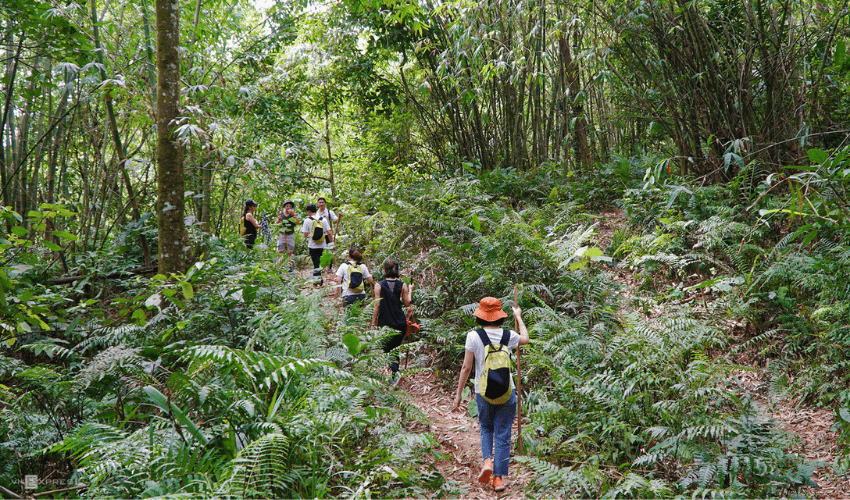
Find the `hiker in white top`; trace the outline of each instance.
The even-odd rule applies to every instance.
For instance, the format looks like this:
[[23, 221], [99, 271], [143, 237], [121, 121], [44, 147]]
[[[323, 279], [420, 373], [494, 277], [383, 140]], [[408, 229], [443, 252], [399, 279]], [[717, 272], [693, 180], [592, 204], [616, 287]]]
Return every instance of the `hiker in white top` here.
[[343, 214], [341, 213], [337, 214], [327, 208], [326, 199], [320, 196], [317, 201], [317, 213], [316, 211], [317, 216], [322, 217], [329, 221], [330, 224], [333, 230], [334, 229], [333, 224], [338, 222], [341, 218]]
[[[373, 278], [369, 271], [368, 267], [362, 263], [362, 253], [357, 247], [351, 247], [348, 251], [349, 261], [341, 265], [337, 270], [336, 275], [341, 278], [341, 285], [342, 289], [341, 296], [343, 300], [343, 307], [346, 308], [356, 302], [365, 301], [366, 295], [364, 282], [373, 283]], [[358, 271], [361, 276], [357, 276]]]
[[529, 336], [525, 325], [521, 317], [521, 310], [516, 304], [512, 308], [518, 325], [519, 333], [509, 330], [503, 330], [501, 326], [507, 315], [502, 309], [501, 301], [493, 297], [485, 297], [479, 303], [478, 307], [473, 314], [480, 328], [467, 333], [465, 348], [465, 355], [455, 398], [454, 411], [458, 410], [461, 403], [463, 390], [474, 365], [475, 369], [475, 394], [478, 411], [483, 461], [483, 465], [478, 481], [491, 484], [497, 492], [505, 490], [504, 476], [507, 476], [510, 457], [511, 428], [516, 414], [516, 392], [511, 376], [510, 380], [510, 396], [505, 392], [505, 403], [495, 404], [487, 401], [479, 390], [479, 380], [482, 376], [487, 350], [482, 334], [486, 336], [492, 346], [497, 347], [502, 344], [509, 350], [529, 343]]
[[[317, 201], [317, 211], [316, 215], [325, 219], [329, 223], [331, 230], [334, 234], [338, 234], [339, 222], [343, 214], [341, 212], [337, 214], [327, 208], [326, 198], [320, 197]], [[333, 239], [326, 238], [326, 248], [334, 249]], [[332, 273], [332, 265], [328, 267], [328, 271]]]
[[[314, 267], [313, 276], [321, 276], [321, 269], [320, 260], [326, 246], [325, 236], [329, 237], [330, 241], [333, 241], [333, 235], [330, 227], [327, 221], [321, 218], [316, 215], [317, 207], [313, 203], [304, 208], [308, 215], [304, 220], [302, 227], [302, 233], [306, 240], [309, 252]], [[323, 233], [320, 239], [313, 239], [314, 233], [319, 226], [321, 226]]]

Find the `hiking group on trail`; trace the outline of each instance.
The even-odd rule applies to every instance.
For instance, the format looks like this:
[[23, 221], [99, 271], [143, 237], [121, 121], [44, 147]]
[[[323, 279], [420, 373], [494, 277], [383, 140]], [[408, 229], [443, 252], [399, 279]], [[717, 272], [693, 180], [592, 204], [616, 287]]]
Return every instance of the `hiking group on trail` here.
[[[310, 233], [308, 243], [308, 250], [313, 249], [324, 248], [334, 242], [334, 223], [338, 224], [342, 217], [342, 213], [338, 214], [328, 208], [326, 198], [320, 197], [315, 204], [310, 203], [305, 207], [308, 217], [313, 221], [322, 221], [317, 224], [322, 230], [322, 238], [313, 238], [312, 227], [302, 226], [302, 233]], [[291, 200], [287, 200], [283, 205], [283, 209], [277, 216], [276, 222], [280, 229], [276, 247], [281, 256], [278, 262], [285, 256], [292, 257], [295, 247], [295, 230], [302, 221], [295, 210], [295, 203]], [[259, 205], [252, 199], [247, 199], [245, 204], [240, 221], [239, 231], [247, 249], [252, 249], [256, 241], [258, 231], [262, 225], [264, 233], [269, 233], [269, 241], [271, 236], [267, 223], [262, 224], [256, 220], [253, 214]], [[264, 221], [268, 221], [268, 214], [263, 214]], [[308, 238], [308, 234], [304, 234], [304, 238]], [[310, 252], [312, 260], [314, 252]], [[318, 241], [323, 240], [324, 246]], [[323, 252], [317, 252], [320, 256]]]
[[[518, 408], [517, 392], [511, 371], [511, 351], [531, 342], [515, 298], [512, 308], [517, 331], [501, 328], [506, 316], [499, 298], [483, 297], [473, 314], [479, 327], [466, 333], [465, 352], [452, 411], [459, 411], [467, 382], [474, 366], [474, 391], [480, 430], [482, 465], [477, 481], [492, 486], [496, 492], [505, 491], [510, 457], [511, 432]], [[419, 325], [413, 322], [412, 292], [413, 284], [404, 283], [400, 278], [398, 262], [390, 257], [383, 264], [383, 280], [376, 283], [367, 265], [363, 263], [362, 250], [353, 246], [347, 250], [347, 261], [340, 265], [336, 273], [339, 278], [343, 310], [366, 299], [366, 283], [373, 285], [374, 306], [370, 326], [373, 330], [385, 326], [398, 332], [383, 338], [381, 346], [384, 353], [390, 354], [390, 384], [395, 387], [400, 379], [397, 349], [410, 331], [418, 331]], [[307, 215], [301, 223], [292, 201], [286, 201], [277, 219], [281, 229], [277, 240], [278, 262], [287, 257], [291, 259], [295, 246], [295, 229], [300, 223], [313, 267], [313, 276], [322, 277], [321, 257], [326, 248], [333, 248], [334, 239], [333, 222], [339, 223], [341, 216], [328, 209], [325, 198], [319, 198], [316, 204], [308, 204], [305, 208]], [[247, 199], [240, 223], [240, 233], [248, 250], [253, 248], [260, 226], [253, 214], [259, 205], [251, 199]]]

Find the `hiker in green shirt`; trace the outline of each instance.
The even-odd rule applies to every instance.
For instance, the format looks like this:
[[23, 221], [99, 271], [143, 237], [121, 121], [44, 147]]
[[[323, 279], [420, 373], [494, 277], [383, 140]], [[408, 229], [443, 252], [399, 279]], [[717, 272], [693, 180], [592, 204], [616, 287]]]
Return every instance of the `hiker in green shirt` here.
[[279, 235], [277, 243], [277, 249], [281, 256], [278, 261], [283, 258], [284, 253], [291, 258], [295, 245], [295, 230], [300, 223], [300, 219], [294, 210], [294, 203], [291, 201], [286, 201], [283, 206], [283, 212], [278, 215], [277, 222], [281, 225], [281, 229]]

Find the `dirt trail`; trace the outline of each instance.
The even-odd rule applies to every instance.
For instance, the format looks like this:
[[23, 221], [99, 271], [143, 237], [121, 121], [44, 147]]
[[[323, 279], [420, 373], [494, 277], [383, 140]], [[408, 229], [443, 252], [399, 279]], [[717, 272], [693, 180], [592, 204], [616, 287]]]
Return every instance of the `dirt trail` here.
[[[432, 371], [427, 369], [402, 378], [398, 388], [408, 393], [417, 407], [428, 416], [429, 424], [427, 431], [433, 434], [441, 445], [438, 451], [452, 457], [448, 460], [434, 461], [434, 465], [443, 476], [465, 491], [458, 498], [466, 499], [496, 497], [508, 499], [525, 498], [524, 490], [533, 477], [533, 473], [528, 469], [512, 461], [505, 491], [498, 495], [489, 485], [485, 486], [477, 481], [481, 465], [481, 451], [477, 418], [470, 417], [465, 408], [468, 401], [463, 401], [461, 411], [453, 412], [454, 387], [446, 387], [440, 383]], [[516, 453], [517, 424], [516, 420], [512, 432], [512, 454]], [[419, 363], [427, 361], [420, 358]]]
[[[423, 431], [432, 433], [440, 444], [439, 452], [451, 457], [450, 461], [433, 459], [433, 465], [448, 480], [464, 492], [457, 498], [466, 499], [491, 498], [518, 499], [525, 497], [524, 490], [533, 477], [533, 472], [512, 461], [505, 491], [498, 495], [491, 486], [479, 483], [477, 479], [481, 464], [481, 454], [478, 423], [477, 418], [470, 417], [465, 408], [467, 401], [462, 404], [463, 410], [452, 412], [455, 386], [445, 387], [428, 367], [430, 356], [416, 350], [402, 349], [402, 377], [396, 389], [409, 394], [412, 403], [428, 417], [428, 427]], [[325, 273], [322, 287], [328, 300], [323, 302], [326, 314], [330, 316], [338, 314], [341, 307], [340, 298], [339, 278]], [[517, 422], [515, 422], [512, 433], [512, 454], [516, 453]], [[311, 278], [311, 270], [300, 270], [299, 275], [306, 280]], [[315, 288], [319, 285], [307, 285], [305, 289]]]
[[800, 444], [793, 452], [807, 460], [823, 462], [824, 466], [817, 468], [811, 478], [819, 487], [804, 487], [801, 492], [811, 498], [850, 499], [850, 480], [834, 474], [832, 468], [839, 451], [836, 434], [831, 430], [835, 421], [832, 409], [815, 409], [803, 406], [799, 407], [792, 401], [785, 399], [771, 401], [767, 393], [768, 382], [762, 370], [756, 372], [748, 371], [735, 372], [743, 390], [757, 402], [760, 413], [785, 432], [800, 439]]

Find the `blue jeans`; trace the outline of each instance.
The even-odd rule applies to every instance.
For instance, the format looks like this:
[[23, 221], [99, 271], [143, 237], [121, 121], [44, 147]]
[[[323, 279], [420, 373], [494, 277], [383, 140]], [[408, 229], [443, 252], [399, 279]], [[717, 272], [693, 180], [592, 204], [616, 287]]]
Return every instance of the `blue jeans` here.
[[482, 453], [484, 460], [494, 455], [494, 476], [507, 476], [510, 458], [511, 431], [516, 412], [516, 393], [513, 389], [509, 402], [499, 405], [495, 405], [484, 400], [480, 394], [476, 394], [481, 440]]

